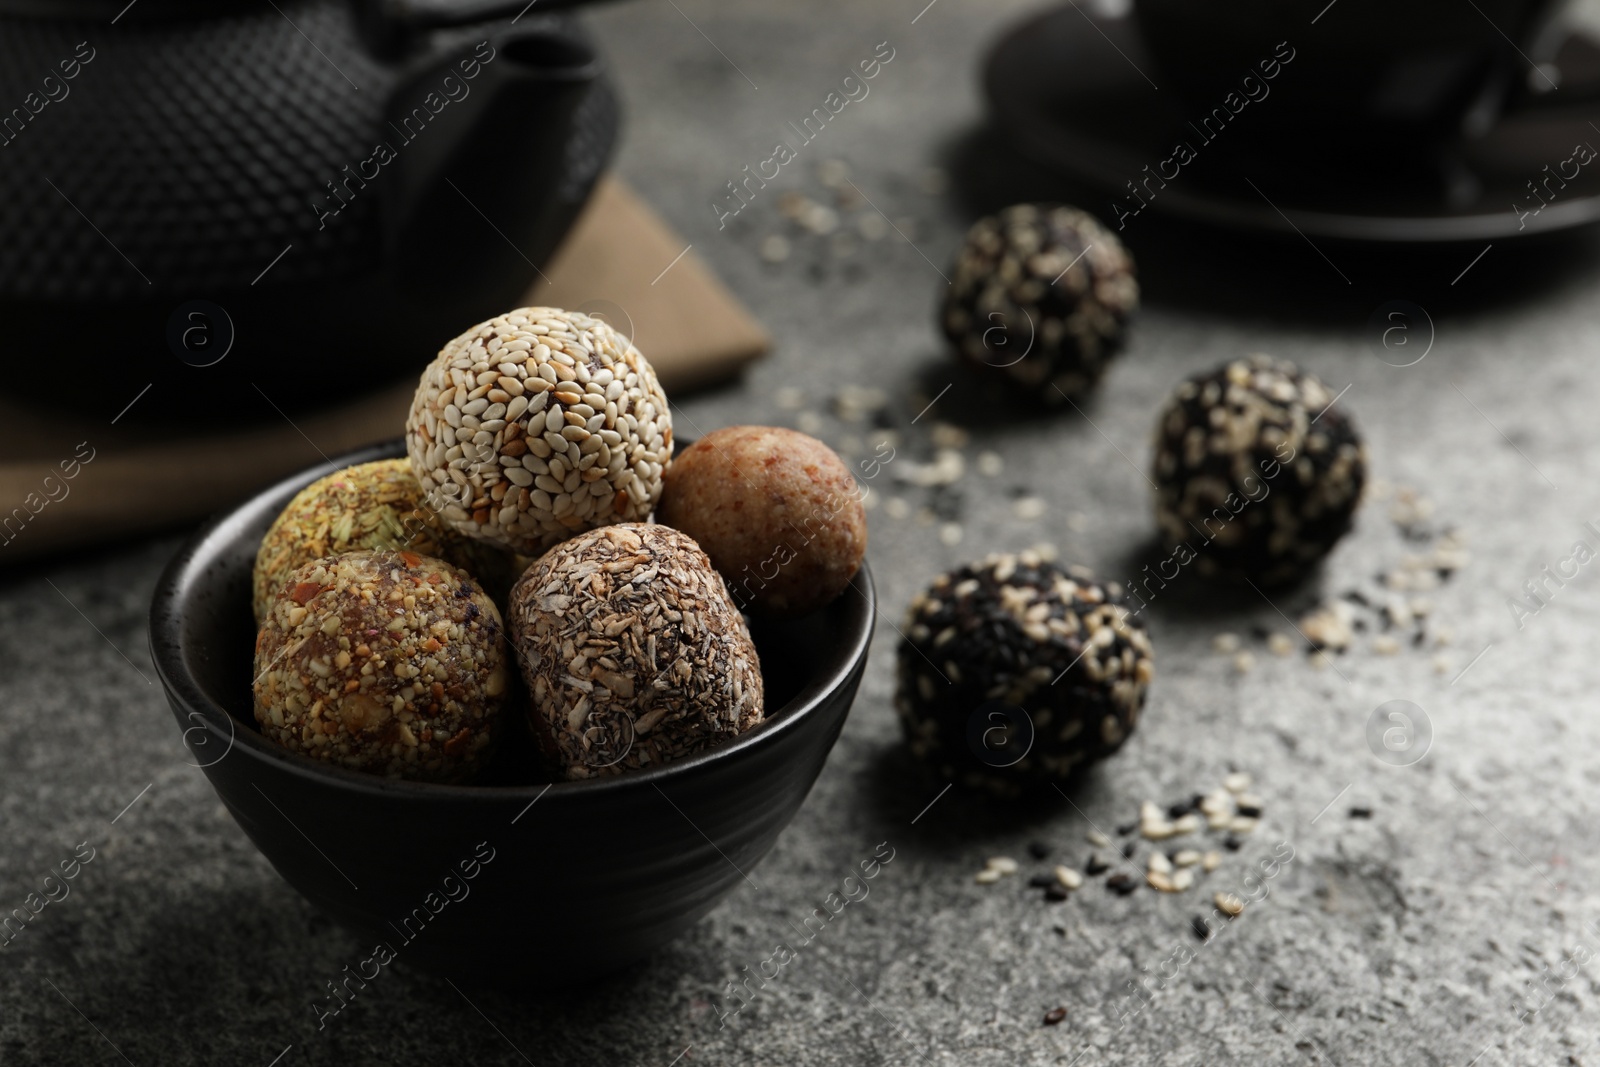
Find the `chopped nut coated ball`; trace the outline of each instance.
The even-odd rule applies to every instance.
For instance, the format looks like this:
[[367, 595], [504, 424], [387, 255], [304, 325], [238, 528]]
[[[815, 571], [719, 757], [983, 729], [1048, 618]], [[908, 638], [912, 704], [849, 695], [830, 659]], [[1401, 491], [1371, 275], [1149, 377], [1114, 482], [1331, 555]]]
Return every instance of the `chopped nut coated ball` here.
[[447, 563], [412, 553], [382, 550], [350, 553], [312, 562], [295, 571], [273, 601], [255, 646], [254, 714], [263, 735], [293, 751], [343, 767], [398, 778], [453, 782], [467, 779], [486, 762], [498, 738], [510, 678], [502, 645], [501, 619], [495, 606], [472, 577]]

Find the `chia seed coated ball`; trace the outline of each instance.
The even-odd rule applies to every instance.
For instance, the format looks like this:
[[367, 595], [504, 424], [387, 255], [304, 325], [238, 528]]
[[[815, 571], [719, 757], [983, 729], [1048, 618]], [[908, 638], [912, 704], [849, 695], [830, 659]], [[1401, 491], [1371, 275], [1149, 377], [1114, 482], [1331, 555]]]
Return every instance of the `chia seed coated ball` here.
[[252, 577], [254, 614], [259, 627], [274, 597], [282, 589], [291, 572], [315, 560], [352, 551], [378, 549], [408, 550], [416, 554], [440, 558], [472, 573], [497, 600], [503, 598], [515, 576], [513, 558], [504, 550], [458, 533], [424, 502], [422, 489], [404, 458], [355, 465], [320, 479], [298, 492], [269, 528], [258, 552]]
[[677, 456], [666, 476], [657, 519], [690, 535], [702, 547], [725, 580], [736, 603], [742, 608], [776, 616], [801, 616], [824, 606], [840, 595], [860, 568], [867, 546], [867, 522], [856, 483], [844, 462], [826, 444], [796, 430], [743, 425], [714, 431]]
[[1117, 750], [1135, 726], [1153, 673], [1153, 651], [1143, 625], [1128, 614], [1115, 590], [1075, 568], [1067, 569], [1028, 550], [1016, 555], [994, 555], [941, 576], [912, 602], [898, 651], [896, 707], [912, 754], [939, 778], [1008, 797], [1069, 778], [1076, 770]]
[[759, 724], [763, 717], [763, 682], [757, 653], [746, 624], [704, 552], [687, 534], [654, 524], [616, 524], [585, 532], [555, 547], [535, 563], [513, 587], [509, 617], [514, 646], [530, 697], [533, 731], [546, 755], [565, 778], [580, 779], [651, 767], [718, 746]]
[[1060, 404], [1093, 388], [1124, 341], [1126, 324], [1138, 305], [1139, 291], [1133, 259], [1118, 238], [1088, 213], [1068, 206], [1021, 204], [980, 220], [970, 229], [956, 261], [940, 314], [943, 331], [962, 358], [980, 371], [1006, 378], [1048, 404]]
[[1154, 471], [1157, 517], [1162, 538], [1174, 548], [1171, 560], [1181, 567], [1191, 560], [1204, 575], [1277, 584], [1293, 580], [1319, 561], [1350, 528], [1366, 479], [1366, 448], [1347, 414], [1334, 404], [1335, 395], [1318, 379], [1287, 362], [1260, 355], [1234, 361], [1180, 384], [1164, 410], [1156, 428]]
[[404, 551], [358, 551], [315, 561], [296, 569], [274, 600], [256, 640], [254, 714], [263, 735], [295, 752], [351, 769], [397, 778], [450, 782], [466, 780], [486, 762], [504, 728], [501, 719], [510, 682], [499, 612], [475, 580], [463, 571], [443, 561]]
[[672, 451], [672, 429], [667, 400], [650, 365], [632, 343], [601, 320], [553, 308], [522, 308], [477, 325], [446, 345], [423, 374], [407, 422], [407, 445], [413, 471], [435, 505], [459, 531], [534, 556], [576, 532], [610, 523], [644, 520], [653, 510]]

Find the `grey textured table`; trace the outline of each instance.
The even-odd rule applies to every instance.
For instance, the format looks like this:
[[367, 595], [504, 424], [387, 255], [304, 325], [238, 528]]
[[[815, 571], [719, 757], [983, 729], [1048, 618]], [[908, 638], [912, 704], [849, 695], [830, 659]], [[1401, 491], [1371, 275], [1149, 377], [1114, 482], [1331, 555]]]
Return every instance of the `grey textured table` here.
[[[886, 615], [856, 708], [810, 800], [747, 885], [685, 937], [633, 970], [589, 990], [537, 998], [456, 987], [403, 965], [388, 970], [320, 1032], [311, 1004], [363, 947], [290, 891], [233, 824], [183, 750], [145, 651], [145, 607], [176, 536], [3, 574], [0, 601], [0, 911], [19, 906], [84, 841], [94, 858], [0, 956], [0, 1063], [380, 1063], [690, 1064], [1597, 1063], [1600, 837], [1591, 790], [1599, 784], [1600, 584], [1586, 567], [1520, 630], [1506, 602], [1600, 519], [1593, 410], [1600, 317], [1594, 252], [1495, 247], [1452, 287], [1472, 248], [1408, 266], [1325, 248], [1350, 284], [1303, 242], [1244, 252], [1225, 239], [1131, 226], [1147, 292], [1131, 345], [1084, 413], [1023, 421], [954, 389], [911, 423], [950, 380], [931, 320], [941, 276], [973, 208], [1028, 177], [967, 137], [982, 115], [974, 78], [981, 47], [1026, 6], [967, 2], [720, 5], [686, 0], [609, 8], [594, 15], [631, 111], [619, 165], [773, 330], [777, 351], [737, 386], [682, 403], [683, 434], [742, 420], [797, 424], [864, 456], [875, 429], [847, 418], [854, 388], [882, 390], [900, 451], [875, 486], [871, 554]], [[1462, 531], [1472, 562], [1434, 592], [1424, 644], [1379, 656], [1373, 630], [1328, 669], [1269, 652], [1253, 627], [1280, 633], [1317, 599], [1361, 587], [1426, 545], [1404, 539], [1380, 498], [1309, 586], [1265, 599], [1212, 594], [1187, 575], [1149, 608], [1159, 672], [1138, 734], [1068, 800], [1019, 811], [928, 788], [904, 764], [891, 704], [894, 620], [919, 586], [960, 560], [1043, 541], [1115, 578], [1137, 574], [1150, 533], [1146, 444], [1155, 407], [1180, 376], [1256, 349], [1294, 357], [1338, 388], [1368, 435], [1375, 476], [1433, 501], [1432, 528]], [[1081, 865], [1088, 828], [1129, 822], [1143, 798], [1167, 802], [1214, 786], [1231, 767], [1253, 773], [1264, 823], [1206, 884], [1231, 886], [1266, 857], [1292, 853], [1241, 918], [1203, 947], [1188, 927], [1212, 890], [1117, 897], [1096, 882], [1056, 905], [1026, 887], [1031, 841]], [[884, 40], [894, 57], [781, 176], [719, 230], [718, 198]], [[724, 1027], [726, 983], [744, 978], [883, 841], [894, 861]], [[1395, 296], [1428, 306], [1438, 334], [1426, 360], [1401, 370], [1374, 358], [1363, 338], [1368, 313]], [[1395, 698], [1424, 708], [1432, 748], [1408, 767], [1380, 763], [1366, 737], [1373, 709]], [[779, 213], [784, 190], [831, 199], [842, 160], [866, 205], [846, 206], [841, 237], [798, 229]], [[959, 437], [942, 422], [966, 427], [964, 474], [940, 491], [902, 484], [907, 471]], [[1017, 857], [1023, 873], [986, 887], [972, 877], [990, 855]], [[1220, 631], [1240, 634], [1255, 663], [1246, 673], [1212, 644]], [[984, 179], [940, 193], [932, 166]]]

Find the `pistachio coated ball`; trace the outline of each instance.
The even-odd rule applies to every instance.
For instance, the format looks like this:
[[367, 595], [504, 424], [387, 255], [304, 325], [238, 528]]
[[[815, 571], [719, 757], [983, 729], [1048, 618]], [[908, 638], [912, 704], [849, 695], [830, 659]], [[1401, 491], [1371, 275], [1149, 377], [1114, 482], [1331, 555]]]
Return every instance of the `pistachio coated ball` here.
[[264, 621], [268, 608], [293, 571], [315, 560], [357, 550], [394, 549], [439, 558], [468, 570], [499, 601], [508, 591], [517, 570], [511, 555], [502, 548], [466, 537], [447, 524], [439, 513], [426, 504], [421, 487], [404, 458], [353, 465], [318, 480], [298, 492], [264, 534], [252, 575], [253, 608], [258, 626]]

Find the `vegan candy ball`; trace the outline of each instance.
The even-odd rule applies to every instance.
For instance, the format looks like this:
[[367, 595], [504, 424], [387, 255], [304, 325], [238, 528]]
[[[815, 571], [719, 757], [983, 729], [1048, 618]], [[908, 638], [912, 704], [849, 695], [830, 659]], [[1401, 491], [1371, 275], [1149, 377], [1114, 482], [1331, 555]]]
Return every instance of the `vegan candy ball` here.
[[499, 610], [469, 574], [445, 562], [411, 553], [382, 550], [349, 553], [309, 563], [295, 571], [274, 599], [256, 641], [254, 714], [263, 735], [295, 752], [347, 768], [391, 777], [448, 782], [466, 780], [486, 762], [500, 734], [509, 681]]
[[857, 485], [845, 464], [827, 445], [805, 434], [782, 428], [742, 426], [713, 431], [678, 456], [666, 476], [657, 519], [690, 535], [701, 546], [728, 583], [730, 593], [741, 608], [779, 616], [802, 616], [833, 601], [859, 571], [867, 547], [867, 524]]
[[1001, 376], [1034, 393], [1045, 404], [1060, 404], [1093, 388], [1122, 344], [1128, 320], [1138, 306], [1139, 291], [1133, 260], [1118, 238], [1089, 214], [1073, 207], [1021, 204], [979, 221], [969, 230], [944, 298], [940, 321], [947, 338], [965, 361], [986, 374]]
[[656, 524], [617, 524], [588, 531], [558, 545], [527, 570], [513, 589], [509, 616], [515, 650], [532, 700], [532, 725], [543, 750], [565, 778], [578, 779], [652, 767], [723, 744], [762, 722], [764, 689], [759, 660], [747, 627], [706, 555], [687, 534]]
[[1119, 749], [1136, 725], [1153, 672], [1153, 653], [1147, 633], [1107, 585], [1026, 551], [1016, 555], [996, 555], [944, 575], [913, 600], [898, 653], [896, 707], [912, 754], [939, 778], [1011, 798], [1039, 786], [1067, 780], [1076, 770]]
[[254, 616], [260, 626], [274, 597], [283, 588], [291, 572], [315, 560], [356, 550], [395, 549], [443, 559], [469, 571], [494, 594], [506, 593], [514, 576], [511, 554], [492, 545], [470, 539], [451, 528], [436, 511], [425, 504], [421, 487], [403, 458], [355, 465], [318, 480], [299, 492], [268, 529], [257, 555], [252, 579]]
[[606, 524], [646, 519], [654, 507], [672, 451], [672, 428], [667, 402], [651, 366], [629, 340], [602, 321], [583, 314], [548, 308], [523, 308], [479, 324], [447, 344], [423, 374], [407, 422], [406, 440], [412, 468], [433, 503], [460, 532], [533, 556], [577, 532]]
[[1349, 416], [1335, 404], [1335, 394], [1316, 378], [1284, 361], [1260, 355], [1234, 361], [1180, 384], [1159, 418], [1155, 440], [1156, 512], [1162, 538], [1175, 548], [1174, 559], [1184, 565], [1192, 558], [1201, 574], [1279, 584], [1296, 579], [1324, 556], [1350, 528], [1366, 479], [1366, 449]]

